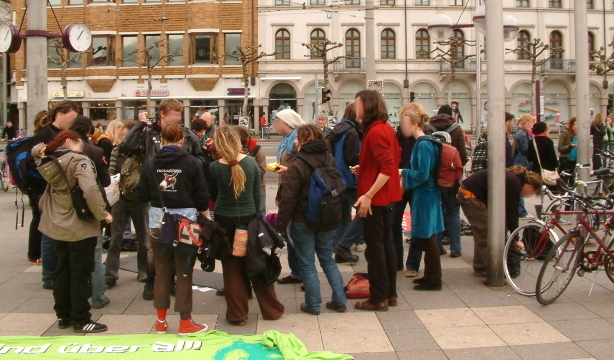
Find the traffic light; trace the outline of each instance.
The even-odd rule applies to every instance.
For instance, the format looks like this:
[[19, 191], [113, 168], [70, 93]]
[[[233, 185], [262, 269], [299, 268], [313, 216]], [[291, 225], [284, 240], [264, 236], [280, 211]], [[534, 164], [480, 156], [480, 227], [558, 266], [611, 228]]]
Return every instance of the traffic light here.
[[410, 102], [415, 102], [415, 92], [411, 91], [413, 92], [410, 92]]
[[326, 88], [322, 88], [321, 95], [321, 103], [325, 103], [331, 100], [331, 97], [329, 96], [332, 92], [331, 90]]

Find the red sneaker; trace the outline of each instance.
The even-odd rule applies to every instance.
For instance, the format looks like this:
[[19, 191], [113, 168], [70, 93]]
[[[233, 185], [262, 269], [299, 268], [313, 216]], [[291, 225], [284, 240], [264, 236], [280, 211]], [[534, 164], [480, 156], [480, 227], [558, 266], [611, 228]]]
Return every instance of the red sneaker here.
[[42, 259], [35, 259], [37, 260], [28, 259], [28, 262], [33, 265], [42, 265]]
[[165, 320], [159, 320], [159, 318], [156, 322], [155, 327], [156, 333], [160, 334], [164, 334], [167, 332], [168, 326], [167, 321]]
[[208, 330], [208, 326], [205, 324], [197, 324], [191, 319], [187, 320], [180, 320], [180, 325], [178, 333], [179, 336], [186, 336], [192, 334], [201, 332], [205, 332]]

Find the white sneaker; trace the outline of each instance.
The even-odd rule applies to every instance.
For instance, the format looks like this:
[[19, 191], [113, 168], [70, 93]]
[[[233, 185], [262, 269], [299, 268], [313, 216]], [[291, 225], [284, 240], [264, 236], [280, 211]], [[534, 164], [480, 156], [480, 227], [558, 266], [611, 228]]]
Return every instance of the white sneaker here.
[[536, 218], [531, 214], [529, 214], [523, 217], [520, 217], [521, 220], [532, 220]]

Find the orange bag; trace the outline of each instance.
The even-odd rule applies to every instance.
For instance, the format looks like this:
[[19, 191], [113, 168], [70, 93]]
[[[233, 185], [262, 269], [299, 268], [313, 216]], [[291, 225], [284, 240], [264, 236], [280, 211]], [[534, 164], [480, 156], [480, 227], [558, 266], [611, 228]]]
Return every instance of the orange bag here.
[[370, 297], [370, 286], [367, 273], [355, 273], [349, 281], [347, 286], [345, 286], [345, 293], [347, 298], [354, 299], [362, 299]]

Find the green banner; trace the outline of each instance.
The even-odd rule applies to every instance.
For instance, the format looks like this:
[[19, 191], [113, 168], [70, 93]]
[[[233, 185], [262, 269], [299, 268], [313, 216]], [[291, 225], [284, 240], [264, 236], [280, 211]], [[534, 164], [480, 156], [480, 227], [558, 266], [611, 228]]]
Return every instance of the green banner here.
[[259, 335], [229, 335], [223, 332], [215, 331], [183, 337], [170, 334], [161, 335], [152, 334], [102, 336], [70, 336], [48, 337], [16, 336], [0, 337], [0, 358], [15, 359], [27, 358], [46, 359], [78, 359], [82, 360], [111, 359], [159, 359], [170, 360], [175, 359], [188, 360], [192, 359], [205, 360], [259, 360], [274, 359], [297, 360], [341, 360], [354, 359], [349, 355], [321, 351], [309, 353], [301, 341], [293, 334], [284, 334], [271, 330]]

